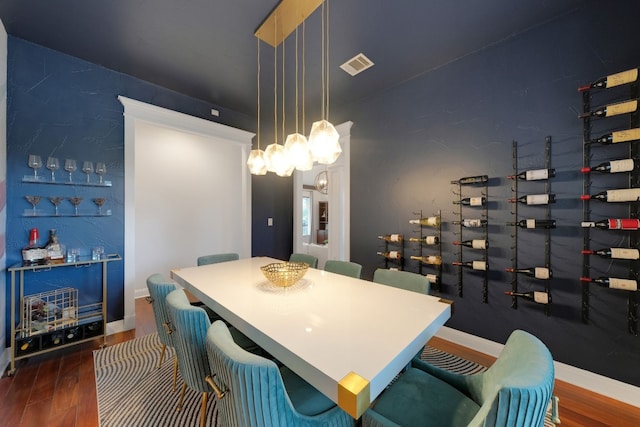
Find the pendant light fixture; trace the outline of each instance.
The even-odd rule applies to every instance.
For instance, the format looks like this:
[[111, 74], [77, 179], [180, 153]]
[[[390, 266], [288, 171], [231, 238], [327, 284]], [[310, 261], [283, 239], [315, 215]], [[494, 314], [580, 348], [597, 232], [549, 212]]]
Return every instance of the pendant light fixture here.
[[257, 50], [258, 54], [257, 63], [257, 144], [258, 148], [254, 150], [251, 150], [247, 163], [251, 174], [256, 175], [266, 175], [267, 171], [264, 155], [264, 151], [260, 149], [260, 117], [261, 113], [260, 102], [260, 46], [261, 40], [257, 39], [258, 45]]
[[321, 105], [322, 115], [322, 119], [313, 123], [309, 138], [309, 145], [313, 160], [323, 164], [331, 164], [335, 162], [342, 151], [339, 142], [339, 135], [334, 126], [328, 121], [329, 105], [329, 32], [329, 0], [324, 0], [322, 7], [322, 68], [321, 72], [322, 86], [322, 100]]

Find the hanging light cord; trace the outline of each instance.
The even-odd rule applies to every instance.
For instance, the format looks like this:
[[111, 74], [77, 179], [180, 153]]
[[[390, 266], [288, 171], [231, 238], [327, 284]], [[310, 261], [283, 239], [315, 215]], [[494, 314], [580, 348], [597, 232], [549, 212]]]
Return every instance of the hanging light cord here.
[[261, 72], [260, 63], [260, 40], [261, 39], [257, 38], [257, 57], [258, 55], [257, 62], [257, 93], [258, 97], [257, 102], [257, 136], [258, 150], [260, 150], [260, 116], [261, 112], [260, 99], [260, 70]]
[[[277, 110], [277, 45], [274, 49], [274, 143], [278, 143]], [[277, 16], [274, 20], [275, 30], [277, 34]]]
[[306, 135], [306, 129], [305, 106], [305, 78], [306, 74], [305, 59], [305, 40], [306, 42], [305, 36], [306, 32], [305, 21], [303, 21], [302, 48], [302, 129], [303, 135]]
[[326, 119], [325, 112], [326, 114], [325, 100], [326, 102], [325, 70], [325, 3], [327, 2], [323, 2], [322, 6], [321, 33], [321, 48], [322, 52], [321, 65], [321, 75], [322, 85], [321, 100], [322, 98], [321, 107], [321, 115], [323, 119]]
[[282, 129], [283, 145], [285, 141], [285, 83], [285, 39], [282, 42]]
[[329, 121], [329, 43], [329, 0], [326, 0], [326, 114], [325, 118]]

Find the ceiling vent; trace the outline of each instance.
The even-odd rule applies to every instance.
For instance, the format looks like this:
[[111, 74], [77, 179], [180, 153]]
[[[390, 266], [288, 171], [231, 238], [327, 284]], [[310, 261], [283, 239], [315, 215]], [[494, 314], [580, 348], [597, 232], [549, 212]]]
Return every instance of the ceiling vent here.
[[340, 66], [344, 71], [353, 76], [373, 66], [375, 64], [361, 52], [359, 54], [350, 59]]

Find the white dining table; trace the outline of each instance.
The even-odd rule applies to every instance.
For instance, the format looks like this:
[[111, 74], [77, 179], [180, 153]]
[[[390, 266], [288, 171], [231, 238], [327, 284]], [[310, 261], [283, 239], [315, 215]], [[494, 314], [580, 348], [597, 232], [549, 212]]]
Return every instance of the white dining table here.
[[170, 273], [173, 279], [264, 349], [332, 400], [352, 416], [357, 419], [394, 378], [448, 319], [451, 314], [451, 303], [437, 297], [408, 291], [368, 281], [310, 268], [303, 278], [290, 287], [278, 287], [267, 280], [261, 271], [260, 266], [283, 261], [265, 257], [256, 257], [203, 266], [173, 269]]

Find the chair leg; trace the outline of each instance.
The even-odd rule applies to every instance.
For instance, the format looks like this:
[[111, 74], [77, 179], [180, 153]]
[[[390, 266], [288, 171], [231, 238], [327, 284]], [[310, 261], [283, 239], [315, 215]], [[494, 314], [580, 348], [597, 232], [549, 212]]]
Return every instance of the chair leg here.
[[165, 353], [166, 349], [166, 344], [162, 344], [161, 352], [157, 368], [159, 369], [161, 367]]
[[207, 406], [208, 396], [208, 392], [203, 392], [202, 395], [201, 410], [200, 425], [201, 427], [205, 427], [206, 416]]
[[178, 367], [178, 360], [176, 355], [174, 358], [174, 366], [173, 385], [173, 392], [175, 392], [177, 387], [177, 383]]
[[179, 400], [177, 410], [178, 412], [181, 411], [183, 404], [185, 394], [186, 390], [186, 383], [183, 383], [183, 384], [180, 397]]

